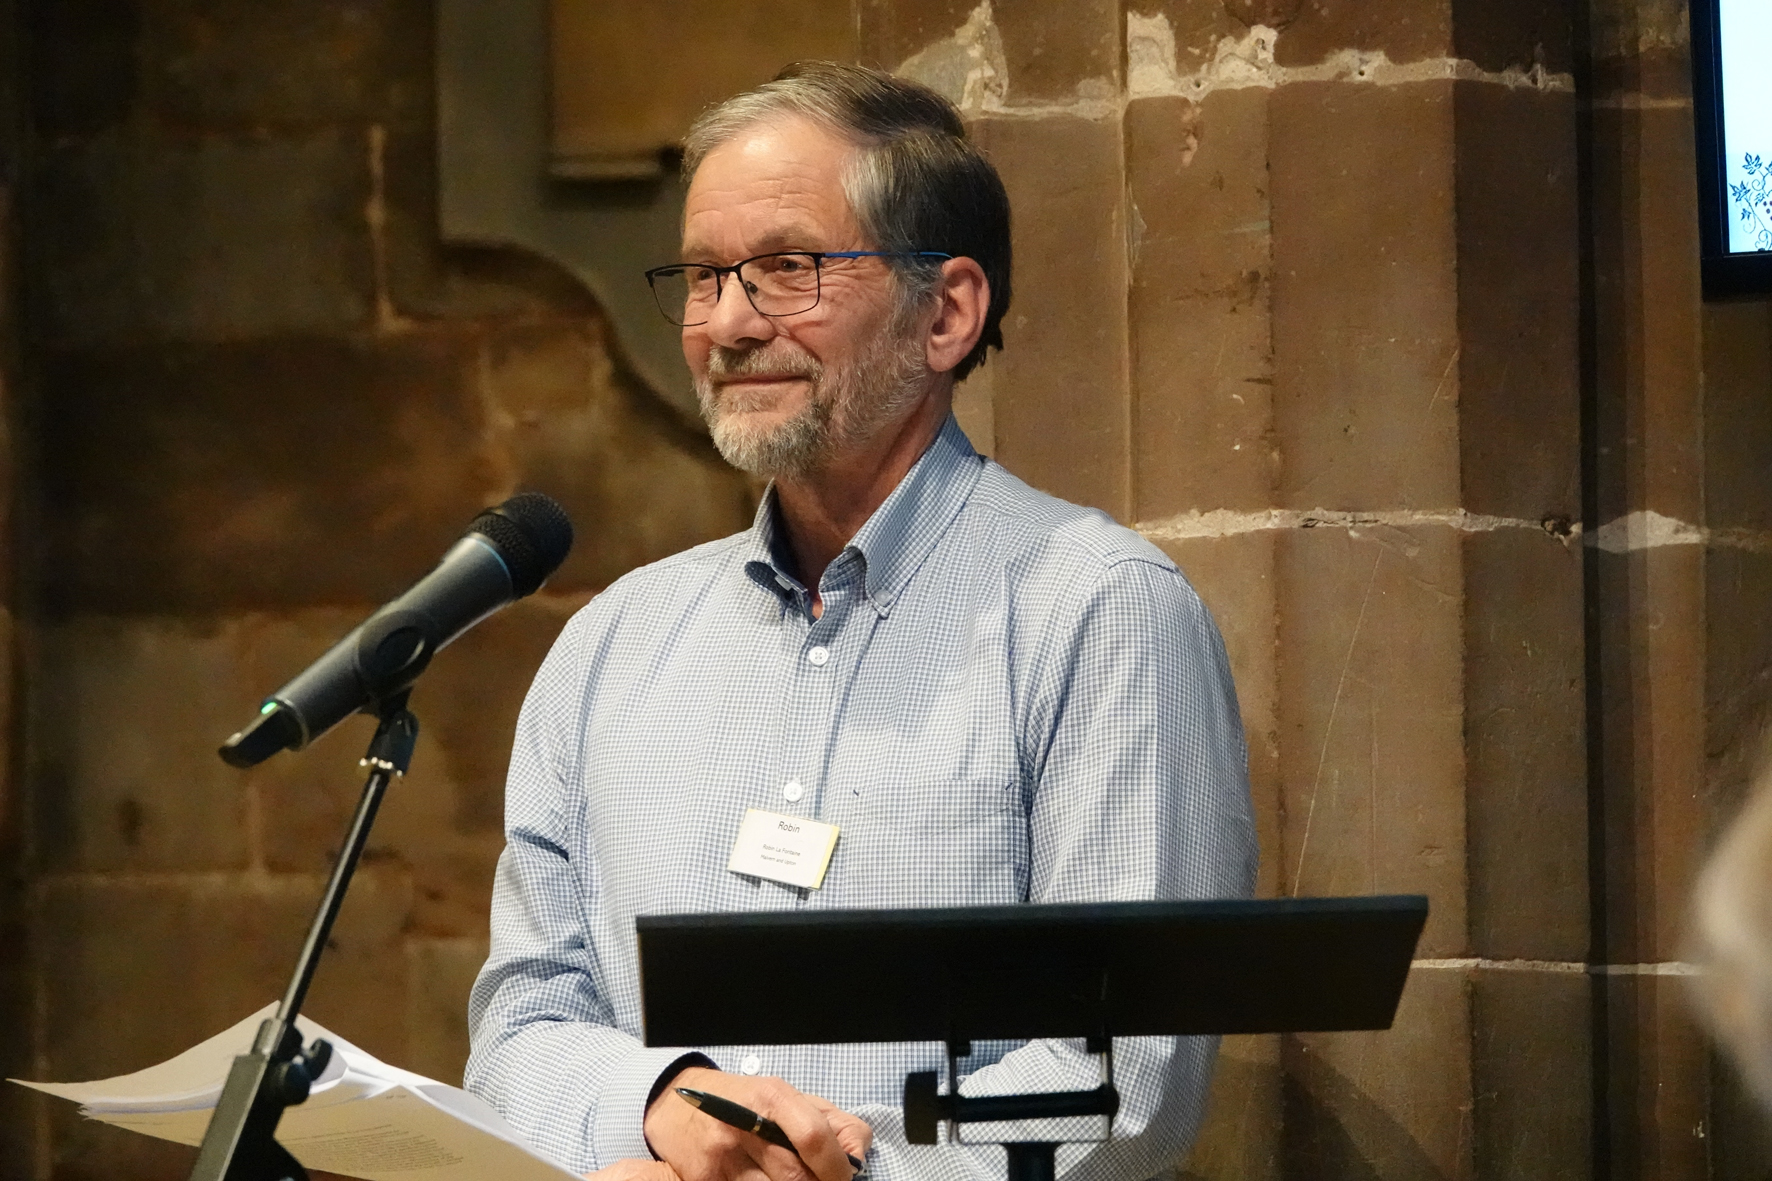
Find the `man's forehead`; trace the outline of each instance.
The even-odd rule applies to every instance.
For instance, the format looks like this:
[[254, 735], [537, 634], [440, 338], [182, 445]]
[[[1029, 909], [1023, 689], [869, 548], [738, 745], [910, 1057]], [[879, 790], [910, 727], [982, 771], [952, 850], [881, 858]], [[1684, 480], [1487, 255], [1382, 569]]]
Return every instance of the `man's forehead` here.
[[790, 248], [841, 248], [832, 235], [852, 236], [854, 222], [842, 180], [854, 146], [804, 117], [790, 116], [751, 125], [709, 152], [692, 178], [685, 206], [683, 246], [686, 258], [743, 251], [747, 254]]

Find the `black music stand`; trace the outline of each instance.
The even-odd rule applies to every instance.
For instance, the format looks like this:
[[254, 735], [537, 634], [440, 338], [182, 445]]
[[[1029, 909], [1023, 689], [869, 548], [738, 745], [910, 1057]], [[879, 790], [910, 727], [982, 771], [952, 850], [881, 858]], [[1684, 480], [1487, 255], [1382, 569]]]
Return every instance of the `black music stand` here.
[[[1424, 896], [1003, 906], [927, 910], [811, 911], [638, 917], [644, 1042], [651, 1046], [939, 1041], [946, 1042], [951, 1093], [939, 1095], [935, 1071], [911, 1074], [905, 1082], [905, 1127], [911, 1143], [935, 1143], [937, 1120], [956, 1124], [1114, 1114], [1119, 1100], [1112, 1084], [1112, 1038], [1124, 1036], [1343, 1031], [1389, 1028], [1428, 909]], [[968, 1098], [957, 1095], [955, 1065], [976, 1039], [1084, 1038], [1090, 1051], [1106, 1055], [1106, 1083], [1092, 1091]], [[1007, 1142], [1010, 1181], [1051, 1179], [1056, 1142]], [[842, 981], [841, 988], [783, 989], [784, 974], [803, 980]]]

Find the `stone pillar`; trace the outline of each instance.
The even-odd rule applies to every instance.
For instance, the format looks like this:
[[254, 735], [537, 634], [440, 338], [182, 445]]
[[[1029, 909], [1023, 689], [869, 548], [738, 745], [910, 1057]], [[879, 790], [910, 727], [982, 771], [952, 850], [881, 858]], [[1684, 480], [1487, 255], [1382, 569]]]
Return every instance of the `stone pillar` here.
[[1184, 1172], [1196, 1177], [1582, 1176], [1590, 1158], [1578, 327], [1578, 219], [1570, 16], [1552, 6], [1188, 0], [977, 5], [875, 1], [860, 5], [863, 56], [948, 90], [1003, 170], [1015, 203], [1018, 277], [1005, 354], [964, 397], [1001, 462], [1039, 487], [1113, 511], [1175, 556], [1216, 614], [1237, 670], [1263, 842], [1265, 894], [1427, 893], [1434, 909], [1393, 1031], [1227, 1041], [1210, 1120]]
[[1707, 842], [1740, 802], [1750, 773], [1764, 757], [1772, 658], [1766, 614], [1772, 603], [1772, 536], [1767, 479], [1772, 463], [1766, 408], [1772, 401], [1772, 332], [1766, 300], [1706, 305], [1700, 297], [1687, 17], [1684, 5], [1605, 0], [1590, 6], [1591, 111], [1585, 163], [1591, 194], [1591, 410], [1588, 511], [1594, 533], [1590, 564], [1590, 749], [1595, 752], [1595, 941], [1600, 1049], [1596, 1163], [1612, 1177], [1747, 1177], [1762, 1173], [1767, 1145], [1763, 1116], [1745, 1101], [1731, 1071], [1713, 1060], [1685, 1004], [1682, 957], [1689, 888]]

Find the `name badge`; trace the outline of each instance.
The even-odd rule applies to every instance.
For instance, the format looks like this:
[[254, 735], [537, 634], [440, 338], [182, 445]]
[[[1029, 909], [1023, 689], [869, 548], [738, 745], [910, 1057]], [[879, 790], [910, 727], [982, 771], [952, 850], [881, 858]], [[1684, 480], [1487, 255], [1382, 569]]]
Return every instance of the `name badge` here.
[[747, 810], [739, 828], [728, 864], [728, 871], [762, 878], [801, 888], [814, 889], [820, 888], [838, 837], [838, 826], [752, 808]]

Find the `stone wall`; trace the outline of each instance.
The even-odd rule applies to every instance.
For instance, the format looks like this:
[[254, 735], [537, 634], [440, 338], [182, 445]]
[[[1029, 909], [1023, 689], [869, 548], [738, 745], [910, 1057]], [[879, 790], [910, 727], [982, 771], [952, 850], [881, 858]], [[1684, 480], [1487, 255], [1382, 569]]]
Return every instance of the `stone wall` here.
[[[558, 497], [578, 526], [575, 552], [545, 591], [479, 628], [437, 660], [413, 700], [423, 731], [410, 777], [392, 789], [313, 992], [309, 1012], [379, 1056], [453, 1080], [465, 1060], [465, 991], [484, 954], [491, 869], [501, 844], [502, 779], [517, 707], [535, 667], [569, 612], [627, 568], [748, 525], [754, 495], [704, 438], [627, 374], [599, 310], [573, 281], [534, 257], [438, 246], [430, 5], [409, 0], [100, 3], [34, 6], [29, 28], [34, 127], [27, 261], [38, 395], [22, 471], [32, 510], [23, 704], [35, 974], [27, 1070], [38, 1078], [97, 1078], [155, 1062], [277, 997], [360, 786], [366, 720], [244, 775], [221, 764], [214, 749], [268, 693], [435, 560], [480, 508], [525, 487]], [[2, 1176], [183, 1178], [191, 1152], [77, 1120], [64, 1105], [42, 1103], [31, 1152], [0, 1152]]]
[[915, 68], [939, 55], [916, 47], [948, 28], [974, 62], [971, 112], [1017, 194], [1019, 277], [1007, 351], [991, 382], [996, 454], [1035, 483], [1107, 508], [1165, 547], [1189, 573], [1224, 628], [1238, 672], [1263, 836], [1267, 894], [1427, 893], [1433, 910], [1395, 1029], [1386, 1034], [1234, 1039], [1227, 1045], [1212, 1122], [1187, 1168], [1188, 1176], [1573, 1176], [1589, 1162], [1585, 767], [1584, 763], [1576, 127], [1569, 15], [1520, 7], [1472, 14], [1436, 3], [1075, 3], [967, 11], [967, 5], [869, 5], [878, 60]]
[[[1772, 717], [1772, 312], [1765, 301], [1708, 306], [1699, 299], [1683, 6], [1659, 0], [855, 0], [861, 55], [952, 94], [1003, 171], [1015, 203], [1018, 274], [1005, 351], [962, 388], [958, 413], [978, 444], [1032, 483], [1132, 522], [1186, 568], [1226, 632], [1250, 737], [1267, 894], [1425, 892], [1434, 907], [1395, 1029], [1385, 1034], [1230, 1039], [1208, 1126], [1182, 1175], [1196, 1178], [1751, 1177], [1765, 1157], [1759, 1124], [1684, 1017], [1678, 981], [1682, 900], [1707, 837], [1735, 806]], [[531, 485], [567, 503], [580, 546], [548, 592], [484, 625], [438, 661], [414, 702], [426, 727], [411, 778], [395, 788], [312, 1001], [313, 1014], [377, 1053], [443, 1078], [460, 1073], [465, 988], [481, 956], [506, 742], [522, 687], [565, 614], [625, 568], [744, 524], [752, 491], [718, 463], [700, 434], [627, 375], [597, 306], [544, 261], [437, 246], [428, 6], [416, 0], [90, 0], [20, 21], [33, 81], [24, 196], [29, 349], [6, 369], [0, 404], [18, 419], [21, 626], [17, 776], [0, 783], [0, 839], [18, 844], [0, 927], [29, 916], [29, 955], [0, 963], [7, 1069], [66, 1079], [133, 1070], [235, 1020], [274, 995], [356, 790], [360, 726], [241, 777], [212, 755], [251, 703], [429, 563], [479, 506]], [[1, 1177], [182, 1177], [190, 1156], [7, 1094], [0, 1110]]]
[[860, 4], [863, 55], [939, 86], [964, 105], [1017, 195], [1019, 279], [1005, 355], [970, 392], [966, 413], [1006, 464], [1036, 484], [1107, 509], [1168, 549], [1192, 576], [1225, 630], [1237, 670], [1264, 833], [1264, 890], [1274, 893], [1426, 892], [1434, 908], [1395, 1030], [1376, 1036], [1234, 1039], [1226, 1046], [1212, 1121], [1184, 1172], [1191, 1176], [1745, 1177], [1764, 1138], [1684, 1015], [1679, 942], [1690, 873], [1762, 749], [1772, 651], [1766, 638], [1769, 330], [1767, 302], [1706, 306], [1699, 295], [1684, 5], [1615, 0], [1585, 4], [1443, 0], [1075, 0], [974, 6], [966, 0], [880, 0]]

